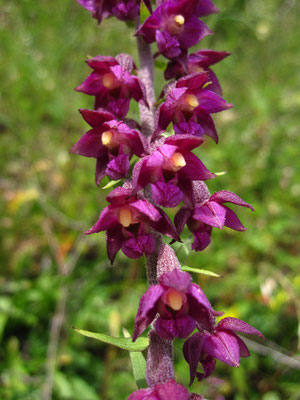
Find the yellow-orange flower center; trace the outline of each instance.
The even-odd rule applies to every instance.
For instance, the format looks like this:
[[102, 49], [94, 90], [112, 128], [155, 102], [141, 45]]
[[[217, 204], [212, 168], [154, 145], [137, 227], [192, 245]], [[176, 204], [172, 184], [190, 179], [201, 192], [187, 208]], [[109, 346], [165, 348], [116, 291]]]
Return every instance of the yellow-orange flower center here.
[[183, 302], [183, 298], [182, 293], [181, 293], [175, 289], [170, 289], [168, 294], [167, 297], [167, 305], [171, 308], [176, 311], [178, 311], [182, 308]]
[[184, 27], [185, 20], [184, 16], [180, 15], [174, 15], [169, 18], [168, 25], [168, 30], [171, 35], [177, 35], [181, 33]]
[[181, 153], [177, 152], [176, 152], [172, 155], [171, 159], [173, 166], [177, 169], [179, 169], [185, 166], [186, 164], [185, 158], [184, 157]]
[[119, 213], [118, 218], [121, 225], [126, 228], [130, 226], [132, 222], [132, 213], [130, 209], [125, 207], [119, 210]]
[[197, 107], [198, 107], [199, 103], [197, 97], [194, 95], [190, 94], [185, 97], [185, 102], [193, 109]]
[[105, 75], [104, 73], [102, 80], [103, 86], [109, 89], [112, 88], [115, 82], [115, 78], [113, 74], [114, 73], [106, 73]]
[[180, 26], [184, 25], [185, 21], [185, 20], [184, 16], [180, 15], [176, 15], [174, 18], [174, 20], [176, 23], [177, 24]]
[[201, 66], [196, 66], [195, 71], [195, 72], [200, 73], [205, 71], [204, 68], [200, 67]]
[[113, 136], [113, 132], [109, 130], [108, 131], [104, 131], [102, 134], [101, 141], [102, 139], [102, 144], [105, 146], [109, 146], [111, 143]]

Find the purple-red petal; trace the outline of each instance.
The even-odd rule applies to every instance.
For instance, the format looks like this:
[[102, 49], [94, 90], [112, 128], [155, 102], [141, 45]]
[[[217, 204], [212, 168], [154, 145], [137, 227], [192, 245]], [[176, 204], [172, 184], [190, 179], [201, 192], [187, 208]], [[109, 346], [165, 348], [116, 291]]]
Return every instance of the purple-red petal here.
[[225, 223], [226, 211], [226, 209], [221, 205], [215, 202], [211, 201], [210, 201], [205, 204], [201, 206], [196, 206], [194, 210], [193, 217], [195, 220], [203, 222], [203, 223], [217, 228], [222, 229]]
[[138, 309], [136, 318], [134, 331], [133, 336], [133, 341], [135, 341], [144, 331], [150, 324], [154, 319], [157, 313], [157, 303], [164, 292], [164, 288], [160, 285], [151, 285], [141, 298]]
[[151, 188], [152, 198], [155, 203], [161, 206], [166, 207], [170, 207], [172, 208], [177, 206], [183, 199], [183, 195], [181, 191], [176, 185], [169, 183], [162, 182], [158, 182], [154, 184], [151, 184]]
[[233, 192], [223, 190], [215, 193], [211, 196], [211, 200], [219, 203], [223, 203], [228, 202], [241, 206], [250, 208], [253, 212], [254, 210], [254, 208], [248, 203], [243, 200]]
[[166, 236], [171, 238], [175, 240], [176, 241], [180, 241], [180, 239], [172, 222], [165, 212], [161, 209], [157, 208], [161, 216], [161, 218], [156, 222], [151, 222], [150, 224], [152, 228]]
[[114, 115], [108, 111], [99, 109], [100, 110], [80, 109], [79, 110], [80, 112], [85, 121], [92, 127], [94, 128], [100, 126], [105, 122], [114, 119]]
[[151, 204], [148, 200], [142, 199], [140, 199], [130, 203], [130, 206], [137, 210], [140, 214], [144, 215], [152, 221], [156, 222], [157, 221], [162, 217], [156, 207]]
[[236, 214], [230, 209], [228, 207], [224, 206], [223, 206], [226, 211], [226, 213], [225, 226], [238, 231], [245, 231], [246, 229], [240, 221]]
[[177, 268], [174, 268], [173, 270], [164, 274], [159, 277], [159, 283], [165, 287], [168, 288], [173, 288], [181, 292], [183, 292], [187, 291], [190, 286], [191, 278], [190, 274]]
[[124, 237], [123, 237], [119, 226], [115, 226], [113, 229], [109, 229], [106, 233], [107, 253], [108, 257], [111, 262], [111, 264], [113, 264], [115, 257], [117, 253], [121, 248], [124, 240]]
[[196, 376], [196, 373], [199, 361], [201, 357], [203, 344], [203, 335], [200, 333], [195, 333], [195, 334], [190, 337], [190, 338], [186, 340], [183, 346], [183, 354], [185, 359], [188, 363], [190, 368], [190, 385], [192, 384]]
[[234, 367], [238, 367], [240, 363], [240, 357], [239, 344], [235, 336], [227, 332], [222, 331], [218, 331], [216, 335], [211, 335], [206, 339], [203, 347], [203, 351], [210, 356], [219, 360], [229, 365]]
[[144, 252], [146, 255], [153, 254], [155, 251], [155, 240], [152, 234], [139, 234], [138, 236], [134, 236], [124, 241], [122, 245], [122, 250], [125, 255], [130, 258], [135, 259], [140, 258], [143, 254]]
[[261, 332], [247, 323], [239, 319], [231, 317], [228, 317], [224, 318], [218, 323], [217, 328], [218, 331], [223, 330], [230, 330], [248, 334], [256, 335], [262, 338], [264, 338], [264, 337]]
[[98, 220], [89, 230], [84, 233], [89, 234], [91, 234], [96, 233], [110, 229], [114, 227], [118, 224], [119, 224], [117, 216], [113, 209], [109, 206], [104, 208], [100, 215]]
[[107, 148], [102, 144], [101, 140], [102, 132], [97, 129], [92, 129], [87, 132], [81, 137], [77, 143], [75, 143], [70, 152], [74, 154], [78, 154], [86, 157], [90, 157], [99, 158], [107, 154]]
[[[205, 24], [195, 16], [191, 16], [184, 25], [183, 31], [178, 37], [179, 42], [182, 48], [187, 49], [193, 46], [206, 36], [208, 35], [212, 35], [213, 33], [206, 24]], [[177, 57], [180, 53], [174, 56]]]
[[160, 317], [156, 320], [155, 325], [155, 329], [159, 335], [163, 338], [168, 340], [172, 340], [176, 337], [185, 338], [189, 336], [195, 328], [195, 320], [188, 315], [178, 318], [167, 319]]
[[183, 180], [187, 179], [190, 180], [206, 180], [210, 179], [215, 178], [216, 175], [209, 171], [206, 167], [200, 160], [199, 158], [192, 153], [186, 153], [184, 156], [186, 164], [186, 166], [181, 169], [178, 173], [182, 176]]
[[196, 251], [202, 251], [209, 245], [211, 241], [211, 237], [212, 227], [207, 227], [209, 228], [208, 230], [206, 225], [205, 229], [201, 229], [197, 231], [193, 232], [194, 240], [192, 245], [192, 249]]
[[130, 167], [129, 157], [128, 154], [120, 154], [116, 157], [114, 157], [108, 162], [107, 167], [105, 171], [106, 175], [111, 179], [116, 180], [120, 179], [125, 178], [128, 174]]
[[184, 154], [184, 153], [189, 152], [194, 149], [200, 146], [203, 142], [203, 138], [188, 134], [175, 134], [177, 135], [170, 136], [166, 138], [164, 143], [168, 145], [177, 146], [177, 151], [178, 151]]

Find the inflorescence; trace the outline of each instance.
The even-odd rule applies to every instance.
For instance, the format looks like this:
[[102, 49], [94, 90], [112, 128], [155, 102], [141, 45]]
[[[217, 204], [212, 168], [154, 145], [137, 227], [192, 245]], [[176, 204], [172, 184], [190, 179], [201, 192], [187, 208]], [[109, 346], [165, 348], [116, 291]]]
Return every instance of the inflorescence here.
[[[239, 366], [240, 358], [250, 356], [245, 344], [236, 332], [262, 336], [258, 330], [238, 319], [228, 317], [216, 322], [216, 318], [224, 313], [214, 310], [200, 287], [194, 283], [188, 273], [181, 270], [180, 264], [172, 248], [161, 241], [161, 236], [166, 236], [174, 242], [179, 240], [185, 225], [193, 235], [192, 251], [202, 251], [209, 245], [213, 228], [221, 229], [225, 226], [238, 231], [246, 230], [235, 213], [228, 207], [229, 203], [253, 209], [252, 206], [230, 191], [222, 190], [211, 195], [205, 182], [216, 177], [192, 151], [201, 146], [207, 135], [218, 144], [218, 135], [212, 115], [233, 107], [223, 99], [221, 86], [211, 66], [225, 59], [230, 53], [210, 50], [202, 50], [188, 55], [188, 49], [213, 32], [199, 19], [219, 11], [210, 0], [158, 0], [154, 12], [150, 0], [144, 1], [150, 15], [142, 24], [138, 23], [141, 6], [141, 0], [77, 0], [99, 22], [113, 15], [122, 21], [135, 21], [138, 25], [135, 34], [145, 47], [156, 41], [157, 51], [154, 57], [161, 55], [169, 59], [163, 75], [169, 81], [163, 90], [153, 116], [153, 129], [150, 136], [142, 128], [139, 122], [126, 118], [132, 98], [142, 106], [154, 110], [146, 90], [151, 83], [139, 78], [138, 70], [132, 58], [124, 53], [115, 57], [97, 56], [86, 61], [92, 72], [76, 90], [94, 97], [94, 110], [80, 109], [82, 116], [91, 127], [72, 148], [71, 152], [96, 159], [95, 181], [98, 186], [105, 176], [123, 184], [114, 189], [106, 198], [109, 204], [100, 214], [99, 218], [87, 234], [105, 231], [108, 257], [112, 263], [120, 249], [127, 257], [135, 259], [145, 254], [147, 258], [156, 256], [156, 279], [141, 298], [137, 314], [133, 336], [133, 342], [152, 324], [152, 335], [158, 335], [162, 340], [171, 341], [176, 337], [186, 339], [183, 348], [184, 357], [190, 367], [190, 384], [196, 379], [201, 380], [211, 375], [217, 360], [235, 367]], [[189, 393], [185, 387], [175, 382], [172, 373], [154, 379], [149, 372], [145, 375], [150, 388], [137, 390], [129, 396], [129, 400], [151, 399], [156, 400], [201, 400], [202, 396]], [[173, 223], [162, 208], [173, 208], [182, 204]], [[155, 340], [150, 351], [155, 355]], [[203, 369], [198, 372], [199, 364]]]

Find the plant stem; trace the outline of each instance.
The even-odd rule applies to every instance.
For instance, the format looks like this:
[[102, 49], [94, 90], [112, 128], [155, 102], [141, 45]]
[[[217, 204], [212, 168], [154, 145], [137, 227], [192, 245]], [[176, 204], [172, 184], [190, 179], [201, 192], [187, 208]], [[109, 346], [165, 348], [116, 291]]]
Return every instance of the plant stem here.
[[164, 339], [159, 336], [153, 328], [149, 333], [150, 342], [147, 355], [146, 370], [146, 377], [147, 383], [150, 387], [155, 385], [159, 383], [164, 383], [171, 379], [174, 379], [173, 354], [173, 341]]
[[149, 105], [149, 109], [145, 106], [140, 104], [140, 115], [142, 130], [143, 134], [148, 137], [152, 135], [154, 131], [154, 104], [155, 96], [154, 92], [153, 75], [154, 68], [153, 57], [152, 53], [151, 46], [145, 43], [142, 37], [137, 37], [138, 53], [139, 54], [140, 66], [138, 73], [138, 76], [141, 80], [145, 86], [147, 99]]
[[[152, 329], [149, 333], [150, 344], [148, 350], [146, 368], [146, 379], [149, 386], [153, 386], [159, 383], [162, 383], [174, 378], [173, 353], [173, 342], [168, 340], [163, 339]], [[137, 39], [140, 68], [138, 74], [146, 89], [147, 100], [150, 108], [140, 105], [140, 116], [143, 134], [148, 137], [154, 133], [155, 124], [154, 113], [154, 99], [155, 99], [153, 78], [154, 74], [154, 66], [153, 57], [150, 45], [146, 44], [142, 38], [138, 37]], [[157, 268], [158, 254], [163, 242], [160, 234], [154, 233], [155, 238], [156, 248], [155, 253], [146, 257], [146, 265], [148, 285], [152, 285], [157, 283]], [[146, 190], [146, 196], [151, 197]]]

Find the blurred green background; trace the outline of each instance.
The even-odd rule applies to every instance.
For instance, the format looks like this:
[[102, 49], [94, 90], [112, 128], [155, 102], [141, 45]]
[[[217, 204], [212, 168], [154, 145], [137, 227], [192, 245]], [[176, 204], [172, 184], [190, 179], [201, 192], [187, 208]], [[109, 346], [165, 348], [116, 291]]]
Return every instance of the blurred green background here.
[[[84, 61], [87, 56], [114, 55], [125, 51], [137, 58], [133, 28], [113, 19], [107, 20], [99, 26], [75, 0], [0, 0], [0, 35], [1, 39], [0, 96], [1, 233], [0, 256], [0, 399], [106, 400], [125, 399], [136, 387], [132, 377], [129, 357], [126, 352], [83, 337], [73, 331], [72, 326], [118, 336], [122, 336], [122, 326], [132, 331], [139, 298], [146, 289], [144, 259], [129, 261], [120, 253], [113, 268], [107, 262], [104, 235], [83, 236], [82, 232], [93, 224], [104, 205], [106, 191], [94, 185], [94, 161], [69, 154], [68, 150], [88, 128], [77, 112], [78, 108], [93, 108], [93, 98], [72, 91], [89, 73]], [[224, 275], [222, 279], [194, 275], [194, 280], [200, 284], [216, 309], [247, 321], [262, 331], [268, 340], [259, 344], [249, 342], [252, 357], [243, 360], [238, 370], [219, 363], [212, 378], [203, 383], [194, 383], [193, 390], [211, 399], [227, 399], [300, 400], [299, 360], [300, 282], [299, 269], [300, 257], [299, 214], [300, 178], [299, 132], [300, 82], [299, 22], [300, 4], [295, 0], [216, 0], [221, 12], [204, 20], [216, 34], [205, 39], [198, 48], [232, 51], [233, 55], [214, 68], [222, 83], [225, 99], [236, 107], [216, 117], [220, 140], [219, 146], [208, 140], [198, 154], [211, 171], [228, 171], [208, 185], [212, 191], [225, 189], [234, 191], [255, 207], [256, 213], [239, 208], [239, 215], [249, 230], [243, 233], [227, 230], [213, 232], [212, 245], [202, 253], [193, 254], [186, 251], [189, 238], [187, 233], [185, 245], [175, 247], [182, 264], [211, 270]], [[182, 340], [175, 342], [176, 374], [178, 382], [188, 385], [188, 367], [182, 356]], [[162, 71], [157, 71], [157, 94], [162, 86]], [[131, 114], [137, 118], [137, 107], [133, 106]]]

